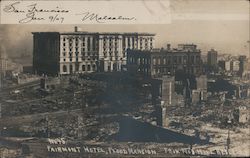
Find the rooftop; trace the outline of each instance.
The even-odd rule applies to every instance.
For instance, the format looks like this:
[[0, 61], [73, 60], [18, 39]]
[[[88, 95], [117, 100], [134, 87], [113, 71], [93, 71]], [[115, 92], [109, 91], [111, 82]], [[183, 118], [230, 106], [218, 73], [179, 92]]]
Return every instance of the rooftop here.
[[190, 49], [183, 47], [185, 48], [178, 48], [180, 47], [176, 48], [167, 49], [159, 48], [155, 48], [151, 50], [131, 50], [134, 52], [141, 53], [139, 52], [144, 53], [155, 54], [155, 53], [159, 54], [160, 53], [189, 53], [187, 52], [194, 53], [200, 53], [201, 51], [201, 50], [196, 48], [194, 49]]
[[53, 34], [68, 35], [120, 35], [135, 36], [141, 35], [142, 36], [153, 36], [157, 35], [153, 33], [139, 32], [94, 32], [80, 31], [72, 32], [74, 31], [70, 32], [32, 32], [32, 34]]

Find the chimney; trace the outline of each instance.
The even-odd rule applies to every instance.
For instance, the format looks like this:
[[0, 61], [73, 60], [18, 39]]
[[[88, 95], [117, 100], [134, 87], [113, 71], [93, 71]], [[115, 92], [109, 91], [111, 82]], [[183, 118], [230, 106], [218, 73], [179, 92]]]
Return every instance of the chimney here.
[[167, 50], [170, 50], [171, 48], [171, 44], [167, 44]]
[[74, 28], [75, 33], [76, 32], [78, 32], [78, 27], [76, 25]]

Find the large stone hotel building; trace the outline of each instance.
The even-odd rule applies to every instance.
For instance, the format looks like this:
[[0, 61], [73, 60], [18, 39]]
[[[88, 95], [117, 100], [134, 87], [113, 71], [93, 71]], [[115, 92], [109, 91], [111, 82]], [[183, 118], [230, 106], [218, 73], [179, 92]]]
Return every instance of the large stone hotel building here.
[[35, 72], [39, 74], [43, 74], [60, 75], [76, 73], [116, 71], [120, 71], [127, 61], [127, 49], [140, 50], [151, 50], [154, 48], [155, 34], [145, 33], [104, 33], [86, 32], [78, 31], [76, 27], [74, 32], [68, 32], [64, 33], [56, 32], [33, 32], [33, 67]]

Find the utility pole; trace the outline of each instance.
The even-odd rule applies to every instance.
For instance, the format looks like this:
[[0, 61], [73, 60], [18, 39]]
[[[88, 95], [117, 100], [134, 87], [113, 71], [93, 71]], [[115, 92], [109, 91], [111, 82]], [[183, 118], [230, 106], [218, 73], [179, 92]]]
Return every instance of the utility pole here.
[[[232, 123], [232, 117], [230, 118], [229, 119], [227, 123], [230, 125], [228, 129], [228, 133], [227, 142], [226, 146], [227, 154], [230, 155], [229, 152], [231, 140], [230, 137], [230, 129], [232, 126], [231, 127]], [[230, 116], [231, 116], [231, 115], [230, 114]]]
[[47, 122], [46, 126], [48, 127], [46, 127], [47, 133], [47, 138], [50, 138], [50, 124], [49, 115], [47, 115], [46, 118], [46, 124]]
[[248, 51], [249, 55], [248, 57], [250, 58], [250, 40], [247, 41], [249, 49], [248, 48], [249, 53]]
[[83, 135], [82, 133], [83, 125], [84, 127], [83, 121], [83, 117], [81, 115], [81, 113], [77, 115], [78, 119], [77, 132], [78, 138], [81, 139]]
[[226, 147], [227, 153], [229, 156], [230, 143], [230, 128], [228, 131], [227, 143]]
[[0, 102], [0, 120], [2, 116], [2, 104]]
[[0, 68], [0, 90], [2, 86], [2, 70]]

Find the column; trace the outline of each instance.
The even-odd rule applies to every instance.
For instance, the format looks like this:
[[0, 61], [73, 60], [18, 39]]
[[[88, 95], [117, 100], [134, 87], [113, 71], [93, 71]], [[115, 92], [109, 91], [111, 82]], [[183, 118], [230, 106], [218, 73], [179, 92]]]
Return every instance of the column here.
[[99, 36], [99, 52], [98, 56], [99, 54], [99, 59], [102, 59], [104, 55], [103, 52], [103, 36]]
[[110, 55], [110, 48], [109, 50], [110, 43], [109, 36], [106, 41], [108, 42], [106, 42], [107, 50], [107, 57], [109, 61]]
[[123, 52], [122, 47], [122, 37], [120, 34], [118, 37], [118, 55], [120, 59], [122, 56], [122, 50]]
[[128, 47], [128, 37], [125, 37], [125, 52]]
[[132, 41], [132, 37], [130, 37], [130, 49], [132, 49], [133, 45]]
[[141, 47], [140, 42], [140, 37], [138, 37], [137, 40], [138, 42], [137, 49], [140, 50], [140, 45]]
[[115, 62], [111, 61], [110, 62], [110, 71], [113, 71], [113, 63]]
[[87, 53], [88, 51], [88, 36], [85, 36], [85, 49]]
[[68, 64], [66, 65], [67, 69], [66, 74], [69, 74], [70, 72], [70, 66], [69, 65], [71, 64]]
[[115, 36], [113, 36], [112, 39], [112, 48], [111, 46], [112, 54], [112, 60], [115, 60], [116, 55], [115, 52]]
[[94, 37], [90, 36], [90, 51], [93, 51], [93, 38]]
[[145, 50], [145, 37], [143, 37], [142, 40], [142, 50]]
[[155, 47], [155, 39], [156, 38], [152, 37], [152, 43], [154, 49]]
[[109, 65], [108, 61], [104, 60], [104, 72], [107, 72], [108, 70], [108, 63]]

